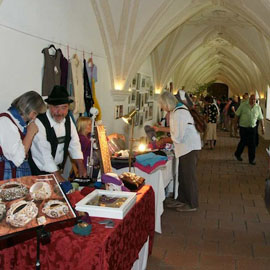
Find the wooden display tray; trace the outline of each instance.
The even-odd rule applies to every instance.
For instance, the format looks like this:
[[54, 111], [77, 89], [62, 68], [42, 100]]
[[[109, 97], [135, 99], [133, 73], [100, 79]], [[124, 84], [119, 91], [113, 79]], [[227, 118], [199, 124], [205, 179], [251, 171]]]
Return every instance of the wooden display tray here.
[[[0, 222], [0, 249], [4, 247], [10, 246], [18, 242], [24, 241], [35, 236], [37, 229], [43, 226], [49, 231], [57, 230], [66, 226], [71, 226], [75, 224], [77, 217], [65, 194], [62, 190], [60, 185], [53, 174], [48, 174], [50, 175], [29, 176], [1, 181], [0, 188], [3, 184], [17, 182], [22, 184], [27, 187], [29, 191], [34, 184], [39, 182], [43, 182], [48, 183], [52, 191], [50, 197], [43, 200], [33, 200], [29, 192], [23, 197], [16, 199], [7, 201], [3, 200], [1, 203], [6, 205], [6, 210], [10, 209], [11, 205], [20, 201], [24, 200], [27, 202], [33, 201], [38, 209], [38, 214], [28, 223], [21, 227], [15, 227], [10, 224], [6, 221], [7, 212], [4, 217]], [[53, 218], [48, 216], [42, 212], [42, 209], [48, 200], [57, 200], [62, 202], [66, 204], [70, 212], [62, 216]], [[42, 225], [38, 224], [37, 219], [42, 216], [45, 216], [46, 222]], [[9, 243], [11, 244], [7, 244], [7, 238]]]

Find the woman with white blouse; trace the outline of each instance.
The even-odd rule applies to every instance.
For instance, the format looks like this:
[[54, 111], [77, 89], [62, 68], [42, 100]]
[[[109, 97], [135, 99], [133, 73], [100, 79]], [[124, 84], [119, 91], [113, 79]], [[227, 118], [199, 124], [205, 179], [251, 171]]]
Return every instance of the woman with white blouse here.
[[181, 102], [177, 100], [175, 96], [165, 90], [159, 97], [159, 104], [162, 109], [170, 113], [170, 127], [166, 131], [164, 127], [153, 127], [157, 131], [161, 131], [170, 132], [174, 146], [175, 156], [179, 160], [178, 171], [178, 179], [179, 185], [178, 192], [178, 196], [176, 200], [166, 206], [177, 209], [178, 212], [190, 211], [196, 211], [198, 207], [198, 193], [196, 173], [196, 169], [198, 156], [198, 152], [201, 148], [201, 141], [199, 132], [196, 130], [193, 118], [183, 100], [186, 100], [184, 96], [182, 97]]
[[23, 176], [31, 175], [31, 171], [27, 159], [29, 150], [33, 139], [38, 130], [38, 129], [34, 121], [37, 115], [46, 111], [46, 106], [41, 96], [36, 91], [30, 91], [23, 94], [14, 100], [9, 108], [6, 112], [0, 113], [0, 127], [1, 125], [0, 133], [0, 180], [22, 177]]

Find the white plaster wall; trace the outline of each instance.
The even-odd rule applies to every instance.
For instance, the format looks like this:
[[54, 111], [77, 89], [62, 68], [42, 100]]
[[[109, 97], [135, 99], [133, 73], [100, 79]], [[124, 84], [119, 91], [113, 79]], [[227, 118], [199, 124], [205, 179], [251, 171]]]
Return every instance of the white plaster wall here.
[[[89, 0], [82, 0], [78, 1], [68, 0], [49, 0], [45, 1], [25, 0], [4, 0], [0, 6], [0, 34], [1, 38], [0, 47], [0, 72], [1, 76], [0, 83], [0, 112], [6, 109], [14, 98], [27, 91], [34, 90], [41, 93], [42, 70], [44, 58], [41, 50], [49, 45], [53, 40], [62, 50], [63, 54], [67, 57], [67, 46], [74, 48], [69, 50], [70, 58], [76, 52], [82, 60], [84, 54], [79, 51], [85, 51], [85, 56], [87, 60], [90, 56], [87, 52], [93, 52], [93, 58], [94, 62], [98, 68], [98, 81], [96, 84], [96, 91], [98, 100], [102, 109], [103, 119], [104, 124], [112, 122], [112, 113], [114, 105], [110, 93], [111, 89], [107, 61], [95, 16]], [[63, 44], [61, 47], [58, 43]]]
[[[88, 59], [90, 55], [88, 53], [93, 52], [93, 58], [94, 62], [98, 68], [98, 81], [96, 84], [96, 94], [102, 110], [102, 119], [108, 134], [115, 132], [127, 135], [128, 129], [122, 120], [114, 120], [114, 108], [116, 104], [124, 104], [124, 113], [127, 113], [127, 98], [124, 102], [114, 102], [111, 93], [110, 76], [105, 53], [96, 18], [89, 0], [81, 0], [77, 1], [69, 0], [49, 0], [45, 1], [27, 0], [4, 0], [0, 6], [0, 34], [1, 38], [0, 47], [0, 72], [1, 76], [0, 85], [0, 111], [4, 111], [9, 106], [13, 99], [25, 92], [31, 90], [35, 90], [41, 94], [42, 71], [44, 58], [41, 52], [43, 48], [49, 46], [52, 40], [57, 47], [61, 48], [64, 55], [67, 57], [67, 44], [70, 48], [69, 53], [70, 58], [76, 52], [83, 60], [83, 53], [80, 51], [85, 51], [85, 58]], [[148, 58], [139, 71], [152, 77], [152, 71], [150, 58]], [[135, 128], [135, 136], [145, 136], [143, 128]]]

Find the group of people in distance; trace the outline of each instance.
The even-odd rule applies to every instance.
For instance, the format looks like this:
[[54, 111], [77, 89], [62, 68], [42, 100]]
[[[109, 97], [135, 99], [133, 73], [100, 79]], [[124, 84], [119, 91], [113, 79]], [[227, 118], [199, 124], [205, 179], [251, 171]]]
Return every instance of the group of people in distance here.
[[68, 155], [68, 153], [77, 166], [78, 177], [86, 177], [86, 158], [90, 153], [90, 147], [91, 141], [88, 135], [91, 130], [91, 119], [78, 119], [79, 125], [79, 135], [69, 113], [69, 104], [73, 102], [70, 98], [64, 86], [54, 86], [49, 96], [44, 102], [41, 96], [36, 91], [30, 91], [23, 94], [14, 100], [9, 109], [5, 112], [0, 114], [0, 126], [2, 127], [0, 133], [0, 180], [15, 178], [31, 175], [54, 174], [59, 181], [65, 181], [62, 175], [62, 170]]
[[[176, 96], [165, 90], [159, 97], [159, 104], [162, 109], [169, 113], [169, 127], [152, 127], [157, 131], [170, 132], [172, 143], [173, 141], [175, 152], [175, 157], [178, 158], [178, 180], [179, 186], [177, 199], [167, 204], [167, 207], [172, 208], [179, 212], [190, 211], [196, 211], [198, 207], [198, 193], [196, 173], [196, 169], [198, 157], [198, 152], [201, 148], [201, 138], [200, 133], [196, 130], [194, 120], [188, 108], [195, 106], [184, 91], [180, 89]], [[243, 160], [241, 156], [246, 145], [248, 148], [248, 157], [250, 165], [255, 165], [256, 135], [256, 131], [258, 127], [258, 123], [261, 123], [262, 131], [264, 135], [264, 128], [263, 115], [260, 106], [256, 103], [256, 99], [254, 93], [250, 97], [246, 93], [240, 106], [236, 104], [236, 95], [229, 104], [227, 109], [233, 110], [233, 114], [229, 115], [232, 129], [232, 137], [236, 135], [239, 128], [240, 141], [234, 154], [235, 158], [239, 161]], [[214, 150], [216, 139], [216, 131], [218, 119], [221, 114], [218, 105], [211, 96], [206, 96], [204, 99], [205, 106], [201, 113], [203, 114], [207, 123], [207, 128], [202, 140], [207, 142], [209, 148]]]

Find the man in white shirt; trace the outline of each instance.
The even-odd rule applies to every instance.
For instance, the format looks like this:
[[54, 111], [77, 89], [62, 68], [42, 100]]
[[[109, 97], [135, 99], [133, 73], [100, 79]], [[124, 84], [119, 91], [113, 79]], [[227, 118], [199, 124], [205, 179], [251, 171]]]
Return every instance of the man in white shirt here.
[[39, 131], [36, 135], [32, 143], [31, 150], [30, 165], [33, 175], [47, 174], [50, 173], [54, 174], [59, 181], [65, 181], [61, 174], [61, 172], [64, 167], [68, 152], [74, 161], [75, 161], [78, 168], [80, 178], [86, 176], [86, 169], [83, 163], [83, 156], [79, 139], [76, 128], [69, 115], [68, 116], [69, 103], [74, 102], [69, 97], [66, 89], [62, 86], [54, 86], [54, 87], [49, 97], [45, 100], [48, 104], [48, 109], [46, 113], [39, 115], [36, 121]]

